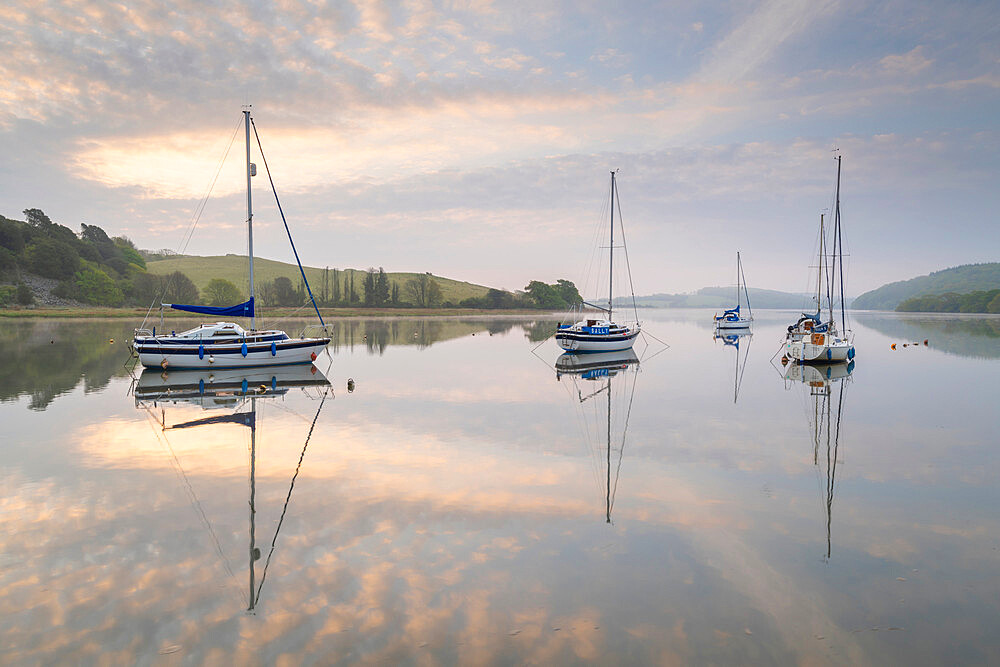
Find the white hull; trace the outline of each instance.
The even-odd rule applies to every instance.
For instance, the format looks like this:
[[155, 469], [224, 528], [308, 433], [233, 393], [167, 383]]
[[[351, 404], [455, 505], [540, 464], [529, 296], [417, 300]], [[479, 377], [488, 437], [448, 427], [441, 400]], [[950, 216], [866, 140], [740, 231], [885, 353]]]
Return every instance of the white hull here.
[[[244, 356], [239, 348], [231, 351], [213, 351], [205, 350], [200, 357], [196, 345], [193, 350], [179, 351], [142, 352], [138, 354], [140, 363], [146, 368], [183, 369], [237, 368], [272, 366], [295, 364], [309, 364], [321, 353], [328, 343], [328, 339], [290, 339], [276, 344], [275, 354], [269, 349], [258, 351], [250, 351]], [[279, 343], [291, 344], [295, 346], [283, 346]]]
[[584, 353], [613, 352], [631, 349], [640, 331], [636, 328], [631, 330], [625, 335], [606, 336], [581, 334], [577, 332], [560, 332], [556, 334], [556, 343], [567, 352]]
[[808, 339], [786, 341], [784, 354], [789, 360], [804, 363], [818, 363], [843, 362], [853, 358], [853, 344], [846, 340], [837, 340], [829, 344], [814, 344]]
[[750, 328], [752, 321], [751, 319], [740, 319], [736, 321], [716, 320], [716, 327], [721, 330], [745, 330]]

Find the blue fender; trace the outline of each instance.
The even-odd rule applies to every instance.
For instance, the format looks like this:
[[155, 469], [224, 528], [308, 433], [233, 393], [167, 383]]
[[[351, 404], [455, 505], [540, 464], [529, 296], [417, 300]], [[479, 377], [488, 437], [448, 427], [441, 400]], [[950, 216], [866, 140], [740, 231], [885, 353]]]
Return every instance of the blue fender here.
[[241, 389], [243, 394], [246, 394], [248, 390], [248, 382], [246, 378], [244, 378], [241, 385]]
[[276, 343], [272, 340], [271, 347], [271, 353], [272, 357], [277, 355], [276, 354]]
[[200, 379], [199, 380], [199, 395], [204, 395], [205, 389], [204, 379], [202, 378]]
[[248, 349], [246, 344], [245, 341], [242, 345], [241, 349], [241, 353], [243, 357], [246, 357], [248, 353]]
[[827, 359], [830, 360], [832, 359], [832, 350], [828, 348], [826, 352]]
[[204, 348], [203, 344], [200, 344], [199, 347], [198, 351], [198, 355], [199, 359], [203, 359], [204, 357]]

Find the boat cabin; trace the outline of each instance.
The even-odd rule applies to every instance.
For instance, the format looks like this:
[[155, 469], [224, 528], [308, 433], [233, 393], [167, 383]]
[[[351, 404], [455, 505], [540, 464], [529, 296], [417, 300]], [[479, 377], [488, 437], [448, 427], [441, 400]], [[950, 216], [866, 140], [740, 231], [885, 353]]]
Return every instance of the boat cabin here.
[[232, 322], [218, 322], [214, 323], [203, 323], [192, 329], [174, 335], [173, 337], [180, 338], [194, 339], [215, 338], [225, 337], [230, 338], [246, 338], [247, 332], [239, 325]]

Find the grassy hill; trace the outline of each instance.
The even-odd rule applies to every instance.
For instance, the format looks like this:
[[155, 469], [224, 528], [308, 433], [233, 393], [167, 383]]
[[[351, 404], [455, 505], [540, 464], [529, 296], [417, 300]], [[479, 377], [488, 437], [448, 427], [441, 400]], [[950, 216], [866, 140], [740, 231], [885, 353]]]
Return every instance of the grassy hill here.
[[[179, 270], [191, 279], [200, 290], [204, 290], [210, 280], [214, 278], [223, 278], [238, 286], [245, 294], [248, 290], [247, 260], [245, 256], [229, 254], [224, 256], [185, 256], [147, 262], [147, 271], [161, 276]], [[297, 286], [301, 279], [297, 265], [260, 258], [254, 258], [255, 284], [270, 282], [279, 277], [287, 277]], [[442, 301], [457, 304], [464, 299], [472, 297], [480, 298], [485, 296], [489, 288], [481, 285], [434, 276], [442, 292]], [[401, 301], [410, 303], [411, 299], [404, 288], [406, 281], [419, 277], [418, 273], [395, 272], [387, 274], [390, 284], [394, 281], [399, 284]], [[323, 268], [303, 267], [313, 292], [318, 293], [323, 285]], [[363, 285], [365, 270], [341, 269], [339, 275], [342, 289], [344, 276], [354, 272], [355, 289], [363, 300], [364, 292]]]
[[894, 310], [902, 301], [916, 297], [928, 295], [938, 295], [950, 292], [961, 294], [976, 291], [982, 291], [1000, 288], [1000, 262], [994, 263], [972, 264], [949, 268], [907, 280], [890, 283], [858, 296], [854, 302], [854, 308], [870, 310]]

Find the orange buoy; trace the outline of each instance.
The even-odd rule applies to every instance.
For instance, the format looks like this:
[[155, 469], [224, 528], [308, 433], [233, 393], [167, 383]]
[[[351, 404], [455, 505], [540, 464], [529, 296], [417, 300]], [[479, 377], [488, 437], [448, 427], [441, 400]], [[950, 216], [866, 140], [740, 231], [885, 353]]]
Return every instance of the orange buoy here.
[[316, 360], [317, 356], [318, 355], [314, 352], [312, 352], [310, 356], [311, 360], [314, 361]]
[[925, 339], [923, 342], [924, 347], [925, 346], [928, 346], [928, 339]]
[[892, 343], [890, 346], [891, 350], [896, 350], [896, 343]]

